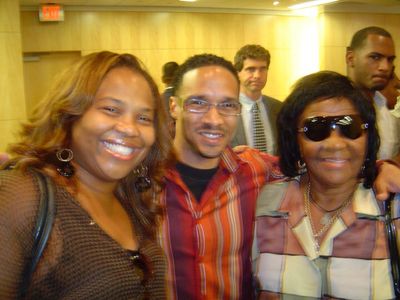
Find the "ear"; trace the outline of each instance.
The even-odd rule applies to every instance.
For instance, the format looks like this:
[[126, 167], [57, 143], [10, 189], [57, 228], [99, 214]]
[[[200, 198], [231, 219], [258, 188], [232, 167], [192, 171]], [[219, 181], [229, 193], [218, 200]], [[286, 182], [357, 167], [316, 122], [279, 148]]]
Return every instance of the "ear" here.
[[169, 99], [169, 109], [171, 117], [175, 120], [177, 120], [177, 117], [180, 110], [180, 107], [178, 103], [179, 99], [177, 97], [173, 96], [172, 95]]
[[349, 50], [346, 51], [346, 64], [351, 67], [354, 67], [354, 52], [355, 51], [347, 49]]

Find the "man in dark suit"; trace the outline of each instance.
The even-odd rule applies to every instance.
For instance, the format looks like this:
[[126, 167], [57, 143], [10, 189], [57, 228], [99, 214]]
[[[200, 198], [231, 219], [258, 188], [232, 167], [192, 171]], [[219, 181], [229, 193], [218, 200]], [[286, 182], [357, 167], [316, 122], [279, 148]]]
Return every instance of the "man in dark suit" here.
[[[281, 101], [262, 94], [262, 89], [266, 86], [268, 71], [270, 63], [270, 55], [269, 51], [259, 45], [254, 45], [250, 44], [242, 47], [236, 54], [234, 60], [234, 65], [238, 73], [240, 80], [240, 96], [239, 100], [242, 105], [242, 111], [237, 130], [235, 135], [231, 143], [232, 146], [243, 145], [248, 145], [268, 153], [277, 155], [277, 144], [276, 117], [282, 105]], [[258, 122], [260, 129], [257, 125]]]

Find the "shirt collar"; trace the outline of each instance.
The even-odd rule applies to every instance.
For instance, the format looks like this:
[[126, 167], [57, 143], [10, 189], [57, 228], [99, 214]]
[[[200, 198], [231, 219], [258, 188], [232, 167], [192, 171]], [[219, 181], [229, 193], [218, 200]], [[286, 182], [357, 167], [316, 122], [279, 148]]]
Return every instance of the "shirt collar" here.
[[262, 100], [262, 96], [261, 94], [260, 98], [255, 101], [246, 96], [245, 94], [241, 93], [240, 92], [239, 100], [243, 107], [247, 110], [251, 110], [251, 109], [255, 102], [258, 103], [260, 103]]
[[381, 106], [386, 106], [386, 102], [387, 102], [386, 98], [378, 91], [376, 91], [373, 98], [376, 105]]

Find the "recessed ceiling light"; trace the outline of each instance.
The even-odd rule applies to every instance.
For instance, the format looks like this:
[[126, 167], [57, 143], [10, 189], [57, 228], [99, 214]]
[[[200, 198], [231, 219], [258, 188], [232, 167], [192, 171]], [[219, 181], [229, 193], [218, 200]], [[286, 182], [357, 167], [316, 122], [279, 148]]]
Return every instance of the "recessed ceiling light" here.
[[296, 9], [300, 9], [307, 8], [320, 5], [325, 4], [336, 2], [339, 0], [311, 0], [313, 1], [309, 1], [297, 4], [290, 6], [289, 5], [289, 9], [295, 10]]
[[178, 0], [181, 2], [195, 2], [198, 0]]
[[273, 1], [273, 5], [276, 6], [280, 4], [280, 1]]

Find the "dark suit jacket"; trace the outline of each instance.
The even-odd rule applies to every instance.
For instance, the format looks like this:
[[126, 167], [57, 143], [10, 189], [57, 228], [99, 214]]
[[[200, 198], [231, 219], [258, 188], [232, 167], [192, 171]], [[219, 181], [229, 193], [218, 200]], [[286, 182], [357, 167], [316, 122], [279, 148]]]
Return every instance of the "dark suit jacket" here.
[[[262, 98], [267, 114], [267, 117], [270, 123], [271, 130], [273, 135], [274, 144], [274, 148], [272, 153], [269, 154], [277, 155], [277, 129], [276, 122], [277, 116], [283, 104], [282, 102], [274, 98], [263, 95]], [[232, 139], [231, 146], [234, 147], [238, 145], [247, 145], [246, 135], [244, 129], [243, 120], [240, 116], [238, 123], [237, 129], [234, 138]]]

